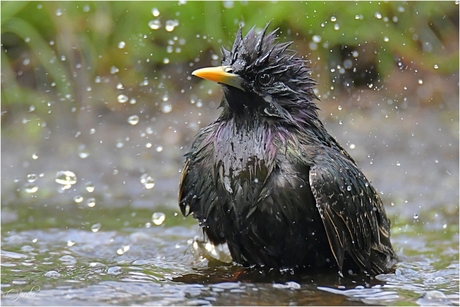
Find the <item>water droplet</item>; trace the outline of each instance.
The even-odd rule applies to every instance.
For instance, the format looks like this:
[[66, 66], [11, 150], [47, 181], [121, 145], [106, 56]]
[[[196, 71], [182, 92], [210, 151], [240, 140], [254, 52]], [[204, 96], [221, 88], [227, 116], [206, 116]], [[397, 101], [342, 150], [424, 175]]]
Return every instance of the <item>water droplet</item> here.
[[420, 217], [419, 216], [418, 214], [414, 214], [413, 217], [414, 220], [416, 220]]
[[101, 81], [101, 77], [100, 76], [96, 76], [95, 81], [95, 83], [100, 83]]
[[335, 24], [334, 25], [334, 30], [339, 30], [340, 29], [340, 25], [337, 23]]
[[83, 8], [84, 13], [85, 12], [89, 12], [90, 10], [90, 6], [89, 5], [85, 5]]
[[167, 58], [164, 58], [163, 63], [165, 64], [169, 64], [170, 62], [171, 61]]
[[137, 102], [135, 98], [131, 98], [129, 102], [131, 105], [137, 104], [135, 103]]
[[121, 49], [123, 49], [126, 45], [127, 44], [123, 41], [120, 41], [118, 44], [118, 48]]
[[99, 231], [101, 227], [101, 223], [97, 223], [91, 226], [91, 231], [94, 232], [94, 233]]
[[135, 115], [133, 115], [128, 118], [128, 123], [134, 126], [134, 125], [138, 124], [139, 120], [139, 116]]
[[53, 270], [46, 272], [44, 275], [45, 277], [50, 278], [57, 278], [61, 276], [61, 274], [59, 272]]
[[398, 7], [398, 12], [404, 12], [405, 10], [405, 8], [401, 6]]
[[95, 207], [96, 203], [96, 202], [95, 198], [88, 198], [87, 201], [87, 206], [91, 208], [94, 207]]
[[170, 104], [162, 104], [162, 105], [161, 109], [164, 114], [170, 113], [172, 110], [172, 105]]
[[378, 19], [381, 19], [382, 18], [382, 14], [380, 12], [376, 12], [374, 16]]
[[347, 187], [347, 191], [351, 191], [352, 189], [352, 188], [349, 184]]
[[223, 1], [223, 5], [226, 9], [230, 9], [234, 7], [234, 1], [230, 1], [226, 0], [227, 1]]
[[447, 228], [447, 224], [444, 224], [443, 227], [443, 229], [446, 229]]
[[120, 266], [113, 266], [115, 267], [110, 267], [107, 269], [107, 273], [110, 275], [118, 275], [122, 273], [122, 270]]
[[146, 189], [152, 189], [154, 186], [155, 185], [154, 180], [150, 175], [146, 174], [142, 174], [140, 178], [140, 182], [143, 184]]
[[88, 150], [85, 145], [86, 144], [81, 144], [80, 146], [79, 144], [78, 151], [78, 156], [82, 159], [86, 159], [90, 154]]
[[330, 22], [336, 22], [337, 18], [335, 16], [331, 16], [330, 20], [332, 21]]
[[179, 24], [177, 20], [167, 20], [165, 26], [166, 31], [171, 32], [175, 29], [175, 27]]
[[314, 43], [318, 43], [321, 42], [322, 37], [319, 35], [313, 35], [312, 39]]
[[130, 246], [128, 245], [124, 245], [126, 246], [123, 246], [117, 250], [117, 253], [118, 255], [122, 255], [130, 249]]
[[356, 145], [355, 147], [355, 143], [354, 145], [353, 143], [349, 145], [350, 150], [351, 149], [355, 149]]
[[77, 182], [77, 178], [74, 172], [70, 171], [58, 171], [55, 176], [55, 181], [59, 184], [63, 185], [68, 186], [75, 184]]
[[152, 216], [152, 221], [155, 225], [159, 226], [162, 225], [165, 220], [166, 217], [164, 213], [160, 212], [154, 212]]
[[35, 185], [30, 183], [25, 185], [24, 190], [26, 193], [31, 194], [36, 193], [38, 191], [38, 187]]
[[145, 130], [146, 133], [149, 134], [149, 135], [154, 133], [154, 128], [153, 130], [152, 126], [148, 126]]
[[156, 149], [157, 152], [162, 152], [163, 151], [163, 147], [162, 146], [158, 146]]
[[89, 193], [90, 193], [94, 192], [95, 188], [94, 184], [91, 182], [87, 182], [85, 186], [86, 191]]
[[439, 68], [438, 64], [434, 64], [433, 68], [434, 66], [434, 69], [438, 70], [437, 69]]
[[81, 195], [77, 195], [73, 198], [75, 202], [76, 204], [77, 202], [77, 204], [82, 202], [84, 199]]
[[61, 16], [62, 15], [62, 11], [59, 7], [56, 11], [56, 16]]
[[65, 255], [61, 257], [60, 256], [59, 260], [67, 264], [75, 264], [77, 261], [75, 257], [70, 255]]
[[400, 166], [401, 164], [398, 160], [396, 163], [396, 166]]
[[353, 67], [353, 63], [352, 60], [348, 59], [345, 59], [343, 65], [344, 63], [344, 68], [347, 69], [351, 69]]
[[160, 11], [156, 8], [153, 8], [152, 10], [152, 14], [154, 17], [158, 17], [160, 15]]
[[386, 36], [383, 38], [384, 42], [388, 42], [389, 40], [390, 39]]
[[67, 246], [70, 247], [75, 245], [75, 242], [71, 240], [68, 240], [67, 242]]
[[117, 67], [113, 66], [111, 66], [110, 71], [111, 74], [115, 74], [119, 72], [119, 69]]
[[161, 23], [160, 20], [156, 20], [158, 19], [149, 21], [148, 25], [152, 30], [156, 30], [160, 28], [161, 27]]
[[363, 15], [355, 15], [355, 20], [362, 20], [363, 19]]
[[121, 94], [119, 95], [118, 95], [117, 99], [119, 103], [126, 103], [128, 100], [128, 96], [124, 95], [125, 94]]
[[419, 79], [418, 82], [418, 84], [422, 85], [423, 84], [423, 80], [421, 79]]
[[29, 182], [33, 182], [37, 180], [38, 176], [35, 174], [28, 174], [27, 177], [27, 181]]
[[38, 155], [35, 153], [32, 154], [32, 159], [36, 160], [37, 158], [38, 160]]

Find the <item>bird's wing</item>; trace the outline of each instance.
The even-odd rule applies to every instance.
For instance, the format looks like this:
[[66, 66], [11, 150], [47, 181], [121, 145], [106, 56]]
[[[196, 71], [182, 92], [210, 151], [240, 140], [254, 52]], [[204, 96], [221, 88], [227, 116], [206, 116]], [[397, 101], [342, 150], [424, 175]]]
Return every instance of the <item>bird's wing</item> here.
[[342, 270], [346, 251], [360, 267], [366, 271], [372, 271], [378, 273], [385, 271], [391, 260], [392, 251], [390, 240], [390, 223], [386, 216], [382, 201], [373, 187], [360, 170], [340, 152], [325, 148], [323, 154], [316, 156], [314, 165], [310, 168], [309, 179], [312, 192], [315, 199], [317, 208], [322, 219], [331, 248], [340, 270]]
[[214, 155], [212, 142], [209, 137], [213, 127], [207, 127], [199, 132], [194, 142], [190, 151], [186, 155], [186, 160], [183, 167], [179, 187], [179, 206], [183, 215], [187, 216], [193, 212], [193, 217], [204, 223], [208, 218], [206, 224], [210, 227], [206, 227], [206, 233], [209, 239], [215, 244], [219, 244], [225, 241], [220, 234], [222, 232], [223, 222], [216, 213], [216, 208], [219, 203], [226, 201], [217, 194], [215, 183], [216, 176], [212, 160]]

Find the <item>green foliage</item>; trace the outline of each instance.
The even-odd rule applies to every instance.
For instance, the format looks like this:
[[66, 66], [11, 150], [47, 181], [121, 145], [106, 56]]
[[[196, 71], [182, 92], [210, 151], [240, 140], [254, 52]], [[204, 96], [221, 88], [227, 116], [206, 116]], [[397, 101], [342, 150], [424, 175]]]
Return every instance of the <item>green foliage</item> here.
[[[281, 40], [294, 40], [294, 48], [312, 60], [323, 71], [342, 63], [340, 52], [345, 45], [351, 48], [371, 48], [379, 79], [384, 80], [396, 67], [397, 60], [421, 69], [438, 73], [454, 73], [458, 71], [458, 6], [453, 2], [255, 2], [212, 1], [173, 2], [5, 2], [1, 2], [2, 62], [2, 108], [12, 116], [32, 105], [40, 116], [47, 116], [47, 105], [59, 101], [71, 108], [85, 105], [84, 98], [87, 89], [93, 87], [96, 76], [112, 78], [92, 93], [92, 103], [103, 105], [108, 101], [114, 101], [117, 94], [113, 82], [122, 82], [125, 87], [136, 89], [144, 79], [158, 79], [173, 64], [188, 68], [196, 60], [211, 61], [211, 54], [220, 55], [220, 46], [229, 48], [240, 23], [245, 23], [244, 33], [252, 26], [262, 28], [269, 21], [272, 29], [279, 27]], [[189, 73], [185, 72], [179, 79], [166, 81], [178, 88]], [[322, 75], [320, 82], [328, 88], [334, 76]], [[119, 42], [124, 42], [125, 46], [120, 49]], [[363, 61], [364, 57], [358, 57], [355, 61]], [[155, 29], [154, 22], [161, 24]]]

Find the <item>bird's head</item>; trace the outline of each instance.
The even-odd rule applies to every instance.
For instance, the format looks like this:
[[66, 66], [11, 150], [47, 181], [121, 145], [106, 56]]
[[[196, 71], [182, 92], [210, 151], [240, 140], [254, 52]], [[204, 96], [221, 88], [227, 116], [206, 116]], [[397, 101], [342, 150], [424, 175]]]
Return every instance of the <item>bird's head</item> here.
[[276, 30], [267, 34], [268, 25], [258, 34], [253, 27], [243, 38], [241, 26], [238, 31], [233, 46], [230, 51], [222, 47], [222, 66], [195, 70], [192, 74], [202, 78], [220, 83], [223, 87], [225, 95], [223, 102], [224, 112], [235, 113], [248, 112], [252, 114], [250, 110], [265, 116], [292, 121], [299, 120], [295, 117], [303, 115], [310, 117], [316, 113], [317, 107], [313, 101], [316, 97], [312, 90], [316, 82], [310, 77], [310, 71], [305, 64], [304, 60], [288, 49], [292, 42], [278, 43], [276, 39]]

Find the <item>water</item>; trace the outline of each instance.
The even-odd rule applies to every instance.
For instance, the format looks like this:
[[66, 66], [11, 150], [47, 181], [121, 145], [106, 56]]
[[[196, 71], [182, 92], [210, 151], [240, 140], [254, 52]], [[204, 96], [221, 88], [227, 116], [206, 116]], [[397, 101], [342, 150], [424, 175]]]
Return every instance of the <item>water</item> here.
[[[91, 217], [80, 213], [78, 209], [62, 212], [51, 224], [49, 217], [53, 210], [42, 212], [20, 211], [15, 226], [4, 224], [7, 229], [18, 228], [17, 232], [3, 229], [2, 244], [2, 305], [103, 305], [107, 304], [202, 305], [340, 305], [383, 304], [392, 305], [405, 303], [412, 304], [426, 295], [425, 303], [458, 303], [458, 231], [454, 229], [438, 234], [425, 234], [416, 228], [417, 235], [405, 234], [396, 234], [393, 241], [396, 249], [402, 257], [395, 273], [381, 275], [370, 281], [343, 279], [328, 275], [296, 276], [286, 273], [248, 271], [239, 267], [198, 256], [190, 239], [200, 232], [193, 222], [169, 210], [162, 226], [145, 227], [150, 210], [125, 208], [115, 209], [92, 209]], [[36, 223], [49, 224], [49, 228], [41, 230], [32, 229], [24, 217], [32, 213]], [[86, 220], [104, 216], [98, 232], [90, 232]], [[436, 296], [431, 291], [439, 291]]]

